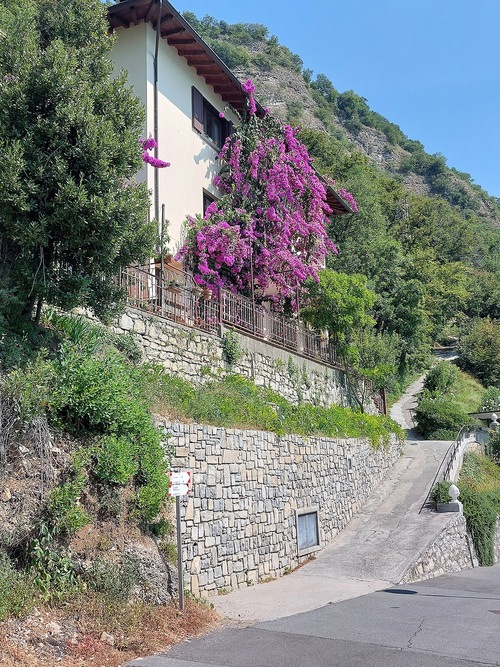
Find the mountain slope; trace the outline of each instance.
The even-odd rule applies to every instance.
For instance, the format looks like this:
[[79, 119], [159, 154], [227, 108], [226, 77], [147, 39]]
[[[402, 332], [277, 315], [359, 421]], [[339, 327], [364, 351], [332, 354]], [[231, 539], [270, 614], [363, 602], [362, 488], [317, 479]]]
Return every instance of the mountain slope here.
[[275, 115], [285, 120], [294, 122], [306, 128], [327, 132], [348, 142], [350, 147], [368, 156], [371, 162], [387, 174], [396, 178], [411, 190], [421, 195], [438, 195], [464, 211], [471, 211], [496, 226], [500, 226], [500, 207], [498, 199], [490, 196], [478, 185], [472, 182], [470, 176], [447, 166], [445, 158], [439, 154], [431, 155], [425, 152], [421, 143], [407, 138], [399, 127], [370, 109], [365, 100], [352, 91], [339, 93], [325, 75], [320, 74], [312, 81], [312, 71], [304, 68], [301, 58], [279, 43], [277, 36], [269, 36], [267, 28], [259, 24], [228, 24], [206, 15], [202, 20], [187, 11], [184, 15], [240, 79], [251, 78], [255, 84], [259, 101]]

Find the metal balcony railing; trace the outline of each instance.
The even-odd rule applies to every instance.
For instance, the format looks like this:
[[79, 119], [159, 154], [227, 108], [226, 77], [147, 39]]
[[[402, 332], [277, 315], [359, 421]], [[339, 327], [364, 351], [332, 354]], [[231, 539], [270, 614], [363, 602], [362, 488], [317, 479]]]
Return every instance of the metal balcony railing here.
[[[181, 270], [167, 266], [162, 269], [158, 266], [152, 272], [149, 267], [129, 267], [121, 271], [120, 282], [126, 292], [128, 305], [133, 307], [185, 325], [215, 334], [221, 334], [221, 326], [227, 326], [313, 360], [335, 367], [340, 368], [335, 348], [332, 342], [319, 336], [316, 332], [299, 321], [273, 312], [261, 305], [254, 304], [251, 299], [224, 289], [219, 288], [216, 293], [202, 288], [195, 283], [191, 275]], [[372, 397], [376, 406], [381, 413], [385, 413], [385, 402], [382, 393], [373, 390]]]

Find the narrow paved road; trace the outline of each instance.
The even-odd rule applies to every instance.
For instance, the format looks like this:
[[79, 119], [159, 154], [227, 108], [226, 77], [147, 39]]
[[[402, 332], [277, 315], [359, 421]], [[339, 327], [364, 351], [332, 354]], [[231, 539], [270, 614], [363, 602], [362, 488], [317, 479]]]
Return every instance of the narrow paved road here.
[[490, 568], [478, 568], [404, 587], [391, 588], [323, 607], [316, 610], [243, 628], [227, 627], [200, 638], [177, 645], [166, 654], [131, 662], [134, 667], [425, 667], [491, 667], [500, 665], [500, 564]]
[[413, 428], [411, 408], [423, 383], [419, 379], [392, 408], [391, 414], [408, 432], [406, 451], [356, 517], [315, 560], [287, 577], [211, 599], [218, 611], [228, 619], [229, 626], [198, 639], [178, 645], [165, 655], [136, 661], [130, 664], [148, 667], [304, 667], [315, 666], [412, 667], [500, 665], [500, 566], [471, 570], [405, 587], [395, 587], [415, 557], [441, 529], [448, 516], [419, 511], [449, 442], [419, 441]]
[[440, 463], [450, 443], [446, 441], [418, 441], [412, 428], [411, 411], [416, 396], [422, 387], [422, 378], [412, 384], [391, 410], [391, 416], [407, 430], [408, 436], [405, 453], [388, 474], [361, 510], [348, 525], [316, 559], [291, 575], [269, 583], [243, 589], [211, 599], [221, 614], [235, 620], [247, 622], [266, 621], [314, 609], [327, 604], [365, 594], [398, 583], [409, 565], [422, 548], [439, 532], [450, 517], [429, 512], [418, 514]]

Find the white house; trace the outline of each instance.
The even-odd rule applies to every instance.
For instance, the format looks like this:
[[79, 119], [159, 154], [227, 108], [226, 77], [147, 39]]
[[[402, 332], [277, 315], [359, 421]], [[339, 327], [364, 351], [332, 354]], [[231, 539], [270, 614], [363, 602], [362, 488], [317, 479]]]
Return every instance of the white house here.
[[[147, 115], [144, 137], [154, 136], [158, 144], [156, 157], [171, 163], [171, 168], [158, 170], [146, 165], [137, 178], [144, 178], [153, 194], [150, 215], [161, 223], [164, 219], [169, 222], [170, 250], [175, 251], [181, 242], [183, 222], [187, 215], [203, 213], [208, 203], [219, 195], [213, 184], [213, 177], [218, 168], [216, 157], [233, 124], [239, 119], [227, 108], [228, 104], [239, 112], [243, 111], [246, 95], [242, 89], [242, 84], [178, 12], [165, 0], [123, 0], [110, 7], [108, 13], [111, 29], [116, 33], [117, 39], [112, 55], [117, 70], [127, 69], [129, 83], [133, 85], [135, 94], [143, 100]], [[328, 203], [335, 214], [350, 213], [351, 209], [333, 189], [328, 189]]]

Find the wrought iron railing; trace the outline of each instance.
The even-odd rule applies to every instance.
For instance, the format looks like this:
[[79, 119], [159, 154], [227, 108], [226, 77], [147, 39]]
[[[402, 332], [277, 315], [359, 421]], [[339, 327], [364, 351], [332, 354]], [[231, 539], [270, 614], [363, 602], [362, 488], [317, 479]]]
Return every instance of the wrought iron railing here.
[[[216, 293], [202, 288], [195, 283], [191, 275], [171, 266], [161, 267], [157, 265], [152, 271], [149, 266], [130, 267], [121, 271], [121, 284], [126, 291], [128, 304], [133, 307], [185, 325], [213, 333], [221, 334], [221, 326], [225, 325], [310, 359], [335, 367], [340, 368], [334, 344], [299, 321], [273, 312], [261, 305], [254, 304], [252, 300], [224, 289], [218, 289]], [[385, 413], [385, 402], [382, 394], [373, 390], [372, 397], [376, 406], [381, 413]]]
[[126, 291], [128, 305], [152, 313], [173, 321], [214, 333], [218, 333], [219, 325], [218, 304], [210, 299], [202, 298], [202, 291], [194, 282], [189, 274], [171, 269], [158, 270], [154, 273], [140, 267], [129, 267], [121, 272], [121, 283]]

